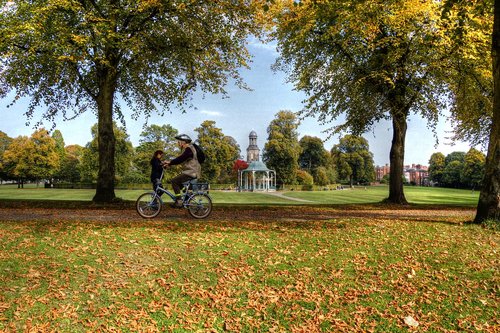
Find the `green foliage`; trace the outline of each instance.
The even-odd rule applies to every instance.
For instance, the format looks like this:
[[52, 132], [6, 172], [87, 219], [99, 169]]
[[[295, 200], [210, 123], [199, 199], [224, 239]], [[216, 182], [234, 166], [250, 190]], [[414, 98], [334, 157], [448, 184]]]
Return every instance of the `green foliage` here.
[[290, 111], [279, 111], [269, 125], [267, 129], [268, 137], [267, 141], [264, 147], [263, 160], [266, 163], [267, 167], [276, 171], [277, 183], [282, 184], [294, 184], [296, 180], [296, 175], [299, 168], [298, 162], [301, 151], [300, 145], [298, 141], [298, 121], [296, 115]]
[[348, 179], [351, 186], [357, 183], [367, 183], [372, 182], [375, 178], [375, 169], [373, 159], [373, 155], [369, 150], [369, 145], [367, 140], [362, 137], [351, 135], [347, 135], [339, 139], [339, 143], [332, 148], [331, 152], [333, 160], [341, 178], [342, 179]]
[[328, 152], [324, 148], [323, 141], [317, 137], [305, 136], [300, 139], [299, 143], [301, 148], [301, 153], [299, 156], [299, 166], [310, 173], [315, 169], [321, 166], [326, 166], [328, 159]]
[[148, 153], [150, 159], [155, 150], [162, 150], [167, 158], [171, 158], [175, 156], [177, 152], [177, 146], [175, 136], [179, 135], [178, 134], [178, 130], [174, 128], [170, 125], [157, 125], [153, 124], [144, 128], [140, 135], [139, 145], [136, 149], [138, 153]]
[[310, 175], [307, 171], [303, 170], [297, 170], [296, 176], [297, 184], [302, 185], [308, 185], [312, 186], [314, 184], [314, 180], [312, 175]]
[[[127, 177], [128, 181], [136, 180], [140, 180], [139, 183], [145, 183], [150, 182], [151, 167], [150, 162], [156, 150], [162, 150], [164, 153], [164, 159], [168, 160], [174, 157], [178, 154], [178, 148], [176, 142], [175, 136], [178, 135], [178, 130], [169, 125], [163, 125], [161, 126], [152, 124], [144, 128], [140, 135], [139, 145], [136, 147], [133, 164], [134, 164], [134, 172], [135, 176], [133, 178]], [[176, 168], [167, 168], [165, 171], [164, 179], [170, 179], [176, 174], [177, 170]]]
[[110, 0], [96, 2], [92, 5], [74, 1], [49, 0], [40, 2], [13, 1], [0, 12], [2, 37], [0, 47], [2, 58], [2, 76], [1, 80], [3, 91], [15, 89], [18, 95], [31, 97], [33, 101], [27, 113], [31, 115], [35, 107], [43, 103], [48, 107], [46, 116], [50, 119], [59, 112], [65, 113], [71, 110], [82, 112], [84, 107], [97, 110], [95, 101], [103, 91], [103, 81], [98, 79], [115, 70], [113, 83], [118, 93], [137, 114], [149, 114], [156, 109], [156, 103], [166, 107], [172, 103], [182, 104], [195, 87], [207, 92], [221, 93], [228, 77], [235, 78], [237, 83], [241, 84], [237, 70], [246, 64], [245, 40], [249, 33], [258, 33], [253, 20], [253, 8], [242, 2], [224, 1], [215, 2], [211, 1], [189, 2], [181, 1], [129, 1], [118, 6]]
[[133, 157], [135, 152], [133, 146], [127, 133], [125, 128], [120, 128], [116, 127], [114, 130], [116, 140], [115, 147], [115, 176], [118, 183], [124, 179], [128, 177], [129, 173], [133, 171]]
[[464, 158], [463, 168], [460, 175], [462, 184], [469, 188], [480, 188], [484, 176], [485, 160], [485, 155], [481, 152], [473, 148], [467, 152]]
[[[114, 124], [114, 134], [116, 138], [115, 148], [115, 155], [114, 159], [115, 163], [115, 178], [114, 182], [118, 182], [127, 177], [127, 174], [133, 170], [133, 161], [134, 149], [124, 128], [121, 128]], [[91, 129], [93, 140], [87, 144], [81, 158], [81, 173], [82, 181], [86, 183], [95, 183], [97, 179], [99, 167], [98, 166], [98, 138], [97, 123]]]
[[[279, 59], [275, 68], [284, 70], [297, 89], [308, 95], [302, 116], [315, 116], [325, 124], [333, 122], [343, 116], [344, 121], [330, 129], [332, 134], [348, 132], [359, 135], [373, 128], [377, 122], [383, 119], [391, 119], [393, 123], [393, 137], [391, 149], [391, 189], [388, 200], [395, 203], [405, 203], [402, 181], [405, 142], [408, 117], [412, 112], [427, 120], [430, 128], [435, 129], [440, 111], [446, 106], [447, 100], [442, 96], [449, 92], [450, 84], [449, 68], [453, 53], [458, 51], [453, 45], [449, 28], [449, 21], [442, 16], [443, 2], [434, 0], [384, 1], [369, 0], [360, 2], [335, 1], [280, 1], [271, 10], [277, 26], [270, 34], [278, 41]], [[486, 53], [476, 52], [479, 61]], [[476, 30], [472, 29], [470, 34], [471, 40]], [[456, 11], [452, 8], [449, 15], [455, 15]], [[457, 99], [450, 99], [458, 105]], [[470, 44], [464, 44], [464, 50]]]
[[460, 187], [461, 185], [461, 180], [460, 178], [461, 172], [463, 168], [463, 163], [458, 160], [453, 160], [447, 164], [446, 165], [443, 171], [443, 175], [442, 180], [443, 184], [448, 187]]
[[446, 163], [445, 157], [443, 153], [438, 152], [433, 154], [432, 154], [429, 161], [429, 169], [428, 169], [430, 180], [438, 184], [442, 183], [443, 174]]
[[64, 139], [62, 133], [58, 130], [57, 129], [53, 131], [52, 135], [51, 135], [55, 142], [56, 146], [56, 151], [59, 157], [60, 165], [59, 169], [55, 172], [54, 177], [56, 180], [61, 178], [61, 173], [63, 165], [66, 163], [66, 155]]
[[121, 165], [121, 161], [115, 164], [115, 140], [113, 132], [113, 119], [123, 117], [117, 97], [124, 101], [135, 117], [145, 114], [147, 118], [154, 112], [162, 114], [174, 105], [176, 109], [185, 107], [194, 91], [226, 94], [224, 87], [230, 78], [239, 87], [245, 87], [237, 70], [247, 66], [248, 55], [246, 44], [248, 35], [259, 33], [254, 17], [254, 5], [244, 1], [146, 1], [132, 0], [118, 3], [114, 0], [92, 1], [17, 1], [1, 2], [0, 23], [0, 98], [14, 90], [14, 102], [23, 96], [31, 99], [26, 112], [29, 121], [37, 108], [44, 108], [43, 118], [53, 121], [60, 112], [64, 118], [72, 118], [86, 111], [95, 112], [98, 118], [99, 144], [96, 148], [100, 157], [95, 201], [113, 201], [115, 175], [115, 167]]
[[198, 133], [198, 142], [205, 152], [206, 159], [202, 167], [202, 178], [210, 182], [218, 182], [223, 183], [229, 180], [235, 181], [235, 179], [232, 175], [232, 168], [235, 162], [238, 158], [240, 154], [240, 149], [235, 140], [224, 135], [221, 129], [215, 126], [215, 121], [210, 121], [206, 120], [199, 127], [194, 130]]
[[5, 133], [1, 131], [0, 132], [0, 180], [4, 180], [8, 178], [6, 166], [4, 163], [4, 159], [3, 155], [5, 151], [11, 143], [12, 142], [12, 138], [11, 138]]
[[335, 182], [335, 178], [332, 174], [331, 170], [332, 166], [330, 163], [330, 153], [324, 148], [323, 141], [317, 137], [305, 136], [300, 139], [299, 143], [301, 148], [301, 152], [299, 156], [299, 164], [300, 168], [306, 171], [313, 176], [315, 184], [320, 185], [327, 185]]
[[492, 57], [484, 56], [491, 53], [493, 24], [493, 0], [472, 1], [456, 0], [446, 0], [443, 15], [450, 38], [450, 56], [446, 59], [450, 92], [449, 97], [454, 101], [451, 111], [454, 128], [454, 134], [453, 139], [469, 142], [473, 145], [481, 145], [486, 148], [489, 139], [493, 110], [493, 92]]
[[66, 147], [65, 148], [65, 157], [61, 164], [60, 169], [58, 173], [59, 180], [71, 183], [78, 183], [81, 179], [81, 174], [80, 172], [81, 168], [80, 164], [84, 149], [84, 147], [77, 145], [71, 145]]
[[18, 136], [13, 140], [3, 154], [3, 168], [9, 177], [16, 179], [25, 179], [30, 176], [29, 171], [29, 161], [25, 154], [28, 151], [33, 151], [34, 149], [31, 144], [29, 138], [26, 136]]
[[235, 161], [239, 159], [241, 155], [241, 150], [239, 145], [233, 137], [229, 136], [224, 136], [223, 140], [224, 140], [226, 145], [228, 145], [228, 149], [230, 156], [233, 160], [232, 160], [231, 164], [226, 164], [224, 171], [219, 178], [218, 183], [231, 183], [235, 184], [237, 181], [237, 173], [233, 169]]
[[3, 154], [4, 164], [8, 173], [12, 178], [27, 179], [44, 179], [49, 180], [55, 175], [59, 168], [60, 164], [60, 158], [57, 152], [56, 144], [55, 140], [51, 137], [46, 130], [43, 128], [34, 132], [31, 137], [21, 136], [13, 140]]
[[87, 143], [83, 152], [81, 159], [80, 169], [81, 173], [81, 181], [85, 183], [95, 183], [97, 179], [98, 173], [98, 156], [97, 154], [98, 150], [97, 141], [94, 137], [93, 140]]
[[459, 151], [455, 151], [447, 155], [445, 159], [445, 165], [447, 165], [452, 162], [455, 161], [462, 163], [464, 162], [466, 153], [464, 152]]
[[388, 184], [390, 181], [390, 174], [385, 174], [382, 178], [380, 182], [382, 184]]
[[58, 154], [58, 149], [55, 141], [44, 128], [33, 133], [30, 139], [34, 145], [34, 150], [29, 149], [24, 153], [27, 155], [32, 155], [28, 157], [30, 167], [30, 177], [37, 179], [50, 179], [57, 171], [60, 165], [60, 157]]
[[475, 189], [480, 188], [484, 176], [485, 158], [484, 154], [473, 148], [466, 153], [464, 152], [452, 152], [445, 157], [442, 153], [434, 153], [429, 160], [429, 178], [441, 186], [459, 188], [463, 187]]
[[65, 144], [63, 136], [60, 130], [57, 129], [53, 131], [51, 137], [54, 139], [56, 147], [57, 152], [60, 157], [61, 161], [64, 157], [65, 153]]
[[316, 185], [323, 186], [336, 183], [336, 175], [335, 171], [333, 167], [329, 167], [319, 166], [313, 171], [313, 175], [314, 181]]

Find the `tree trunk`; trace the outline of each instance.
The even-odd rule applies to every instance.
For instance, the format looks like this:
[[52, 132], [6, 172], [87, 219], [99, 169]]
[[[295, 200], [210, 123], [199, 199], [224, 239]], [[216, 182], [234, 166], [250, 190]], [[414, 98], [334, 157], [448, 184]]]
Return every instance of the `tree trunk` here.
[[393, 130], [393, 136], [390, 153], [390, 173], [389, 192], [389, 196], [385, 201], [385, 202], [397, 204], [408, 204], [403, 191], [403, 174], [404, 160], [405, 140], [407, 128], [406, 117], [405, 113], [399, 112], [392, 116]]
[[483, 180], [483, 184], [478, 203], [476, 216], [474, 222], [481, 223], [487, 219], [492, 219], [500, 221], [500, 0], [495, 0], [494, 9], [494, 20], [492, 44], [493, 75], [494, 85], [493, 116], [485, 167], [485, 172]]
[[110, 74], [110, 70], [106, 70], [104, 74], [101, 76], [100, 89], [97, 99], [98, 111], [98, 140], [99, 162], [99, 169], [97, 183], [96, 193], [93, 199], [94, 202], [111, 202], [116, 198], [114, 190], [115, 172], [115, 137], [113, 129], [113, 110], [114, 94], [116, 86], [116, 75]]

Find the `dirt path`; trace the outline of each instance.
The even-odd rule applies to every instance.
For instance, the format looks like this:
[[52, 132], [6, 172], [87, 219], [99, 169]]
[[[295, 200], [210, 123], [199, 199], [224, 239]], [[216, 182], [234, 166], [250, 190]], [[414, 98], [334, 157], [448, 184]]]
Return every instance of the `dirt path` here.
[[[474, 208], [437, 208], [425, 209], [412, 207], [406, 208], [397, 207], [393, 208], [372, 206], [332, 207], [286, 207], [282, 206], [264, 207], [260, 206], [252, 207], [219, 207], [215, 206], [213, 212], [205, 221], [255, 221], [264, 222], [295, 221], [299, 222], [316, 221], [325, 221], [335, 219], [363, 219], [386, 220], [408, 220], [434, 222], [463, 223], [473, 220], [475, 212]], [[90, 209], [46, 208], [10, 208], [0, 207], [0, 221], [20, 221], [41, 220], [115, 222], [120, 221], [142, 222], [147, 221], [139, 216], [134, 209]], [[188, 215], [186, 210], [180, 209], [165, 208], [154, 221], [163, 220], [167, 221], [186, 220], [194, 220]]]

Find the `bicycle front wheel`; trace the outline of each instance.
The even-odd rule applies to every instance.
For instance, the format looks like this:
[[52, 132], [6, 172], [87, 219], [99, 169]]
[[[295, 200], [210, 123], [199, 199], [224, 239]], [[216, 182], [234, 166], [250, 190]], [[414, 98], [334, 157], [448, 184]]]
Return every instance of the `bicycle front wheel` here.
[[194, 194], [188, 199], [187, 208], [190, 215], [195, 218], [200, 219], [205, 218], [209, 216], [212, 210], [212, 202], [210, 197], [206, 194]]
[[153, 192], [148, 192], [140, 195], [136, 202], [136, 209], [139, 215], [144, 218], [154, 218], [160, 213], [161, 209], [161, 201], [159, 197]]

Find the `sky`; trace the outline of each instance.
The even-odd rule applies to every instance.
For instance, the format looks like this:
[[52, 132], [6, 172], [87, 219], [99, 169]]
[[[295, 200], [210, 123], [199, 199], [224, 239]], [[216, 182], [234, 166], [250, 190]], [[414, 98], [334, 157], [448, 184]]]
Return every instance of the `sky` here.
[[[169, 124], [181, 133], [185, 133], [195, 139], [196, 135], [195, 129], [205, 120], [215, 121], [215, 126], [221, 129], [224, 134], [233, 137], [240, 146], [243, 157], [246, 158], [246, 149], [249, 143], [248, 134], [254, 130], [258, 136], [257, 143], [262, 153], [267, 137], [267, 128], [280, 110], [300, 111], [303, 107], [302, 101], [307, 97], [301, 92], [295, 91], [292, 84], [286, 82], [285, 73], [272, 71], [271, 67], [278, 55], [274, 46], [250, 41], [248, 48], [253, 57], [249, 69], [242, 69], [240, 72], [246, 84], [253, 90], [249, 91], [240, 89], [233, 85], [226, 86], [227, 96], [194, 94], [193, 107], [185, 113], [175, 110], [162, 116], [154, 115], [148, 120], [148, 124], [164, 125]], [[427, 128], [425, 121], [416, 116], [411, 116], [408, 123], [405, 151], [405, 165], [418, 164], [427, 165], [431, 155], [437, 151], [446, 155], [454, 151], [462, 151], [467, 152], [470, 148], [466, 142], [452, 142], [449, 138], [451, 134], [451, 125], [444, 117], [437, 126], [438, 144], [431, 130]], [[28, 125], [24, 113], [28, 102], [22, 99], [8, 109], [11, 98], [0, 99], [0, 130], [13, 138], [22, 135], [30, 136], [35, 130], [33, 126], [41, 119], [41, 112], [36, 114]], [[75, 144], [84, 145], [92, 139], [90, 127], [98, 121], [93, 113], [87, 112], [73, 120], [65, 121], [60, 118], [56, 120], [56, 129], [61, 131], [66, 145]], [[376, 165], [389, 164], [389, 155], [392, 136], [392, 126], [389, 121], [377, 123], [372, 131], [363, 135], [368, 141]], [[299, 139], [306, 135], [318, 137], [324, 140], [324, 148], [329, 150], [338, 142], [339, 136], [330, 137], [325, 131], [333, 124], [322, 125], [313, 117], [301, 121], [298, 128]], [[127, 110], [124, 111], [127, 132], [134, 146], [139, 144], [140, 135], [146, 122], [144, 116], [134, 121]], [[52, 128], [52, 123], [45, 121], [42, 125], [47, 129]]]

